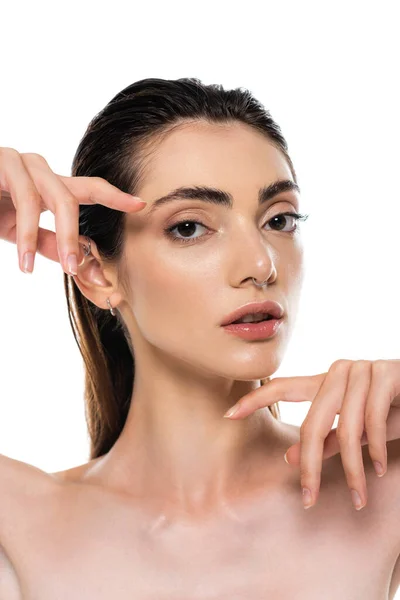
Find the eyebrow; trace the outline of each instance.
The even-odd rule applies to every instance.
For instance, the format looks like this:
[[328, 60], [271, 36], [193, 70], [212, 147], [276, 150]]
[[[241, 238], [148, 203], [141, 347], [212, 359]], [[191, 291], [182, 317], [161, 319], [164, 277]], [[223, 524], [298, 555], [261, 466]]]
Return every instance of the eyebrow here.
[[[199, 200], [232, 209], [233, 205], [233, 198], [231, 194], [221, 189], [204, 186], [196, 186], [192, 187], [180, 187], [159, 198], [153, 202], [147, 216], [153, 214], [157, 209], [166, 204], [176, 200], [189, 200], [187, 199]], [[259, 189], [258, 200], [259, 207], [279, 194], [286, 191], [294, 191], [300, 193], [299, 185], [291, 180], [278, 180]]]

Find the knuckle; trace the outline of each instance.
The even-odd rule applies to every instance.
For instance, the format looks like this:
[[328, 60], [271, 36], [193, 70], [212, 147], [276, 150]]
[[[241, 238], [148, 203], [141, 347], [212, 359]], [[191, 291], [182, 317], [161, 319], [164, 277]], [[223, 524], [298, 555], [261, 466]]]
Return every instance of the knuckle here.
[[350, 486], [351, 484], [355, 484], [358, 482], [363, 480], [363, 476], [362, 471], [360, 467], [355, 467], [347, 466], [345, 467], [346, 477], [347, 482]]
[[36, 233], [32, 231], [25, 232], [22, 236], [21, 240], [19, 240], [20, 244], [25, 248], [30, 250], [34, 252], [36, 251], [37, 243], [37, 233]]
[[313, 439], [320, 438], [321, 436], [318, 432], [315, 422], [311, 419], [310, 418], [305, 420], [302, 424], [300, 428], [300, 433], [303, 440], [309, 440]]
[[344, 370], [347, 370], [348, 366], [352, 363], [352, 361], [347, 359], [338, 359], [331, 364], [330, 370], [337, 372]]
[[69, 236], [67, 236], [65, 240], [62, 240], [62, 252], [65, 257], [72, 253], [76, 253], [76, 247], [75, 249], [76, 243], [76, 239], [73, 238]]
[[364, 419], [365, 423], [365, 429], [368, 431], [366, 432], [371, 431], [376, 427], [377, 423], [377, 417], [374, 411], [370, 409], [371, 410], [366, 410]]
[[109, 185], [107, 181], [103, 178], [102, 177], [94, 176], [95, 177], [91, 177], [90, 180], [95, 187], [95, 189], [99, 188], [103, 188], [105, 185]]
[[73, 195], [68, 193], [61, 195], [57, 198], [55, 207], [55, 211], [66, 208], [70, 211], [74, 211], [75, 213], [79, 213], [79, 204]]
[[312, 480], [312, 474], [310, 469], [308, 465], [301, 465], [300, 468], [300, 476], [303, 487], [305, 485], [308, 480], [309, 482], [311, 478]]
[[0, 147], [0, 157], [4, 159], [6, 157], [12, 157], [14, 158], [19, 156], [19, 152], [14, 148], [8, 147]]
[[35, 164], [48, 165], [47, 160], [41, 155], [37, 153], [34, 153], [30, 152], [28, 153], [21, 153], [21, 157], [23, 157], [25, 161], [26, 160], [27, 160], [33, 164]]
[[59, 196], [55, 202], [55, 206], [54, 210], [56, 215], [62, 209], [68, 206], [69, 206], [69, 200], [66, 199], [65, 196]]
[[384, 431], [380, 432], [375, 430], [373, 434], [369, 435], [368, 442], [368, 451], [376, 456], [380, 456], [386, 447], [386, 435]]
[[106, 184], [110, 185], [106, 180], [100, 177], [94, 176], [89, 178], [89, 185], [87, 191], [88, 197], [91, 202], [96, 202], [98, 194], [101, 194]]
[[361, 360], [358, 360], [353, 363], [351, 368], [355, 370], [362, 371], [370, 364], [370, 361], [363, 359], [359, 359]]
[[33, 207], [37, 207], [39, 211], [40, 197], [36, 189], [32, 187], [28, 187], [24, 192], [23, 194], [23, 198], [24, 204], [27, 204]]
[[372, 368], [374, 372], [378, 374], [383, 374], [381, 375], [388, 373], [390, 369], [388, 364], [387, 361], [386, 361], [382, 359], [378, 359], [378, 360], [372, 362]]
[[337, 437], [340, 442], [343, 443], [349, 443], [350, 440], [353, 435], [353, 433], [350, 429], [348, 425], [346, 423], [342, 423], [342, 424], [339, 422], [336, 432]]

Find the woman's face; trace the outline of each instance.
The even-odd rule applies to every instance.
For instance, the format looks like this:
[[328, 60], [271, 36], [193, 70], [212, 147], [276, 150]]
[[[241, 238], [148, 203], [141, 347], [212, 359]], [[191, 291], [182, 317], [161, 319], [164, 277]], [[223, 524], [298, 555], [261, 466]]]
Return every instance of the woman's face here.
[[[268, 376], [277, 370], [282, 360], [295, 321], [303, 275], [303, 250], [299, 232], [292, 233], [297, 224], [291, 216], [271, 221], [278, 214], [287, 211], [300, 212], [299, 196], [296, 191], [282, 192], [262, 205], [258, 202], [259, 189], [279, 180], [294, 180], [284, 156], [263, 135], [240, 123], [222, 126], [196, 122], [176, 128], [164, 138], [150, 157], [144, 185], [134, 193], [147, 201], [149, 205], [139, 213], [127, 215], [127, 231], [124, 261], [129, 288], [129, 314], [123, 313], [132, 336], [135, 352], [146, 342], [164, 354], [187, 366], [192, 374], [238, 380], [257, 380]], [[269, 299], [279, 302], [285, 311], [283, 322], [274, 337], [261, 341], [246, 341], [225, 331], [220, 324], [233, 310], [247, 303]], [[232, 209], [227, 204], [207, 202], [195, 197], [174, 200], [153, 208], [153, 202], [181, 186], [205, 186], [223, 190], [232, 197]], [[260, 289], [253, 284], [252, 276], [259, 282], [267, 280], [269, 285]], [[171, 229], [170, 235], [164, 230]]]

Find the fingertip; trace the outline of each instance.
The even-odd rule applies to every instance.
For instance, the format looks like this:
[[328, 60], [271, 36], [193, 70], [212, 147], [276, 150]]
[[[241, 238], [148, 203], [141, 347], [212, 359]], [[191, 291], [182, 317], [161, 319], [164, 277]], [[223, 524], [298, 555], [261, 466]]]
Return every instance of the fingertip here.
[[231, 418], [232, 416], [237, 414], [240, 408], [240, 406], [238, 405], [236, 405], [232, 407], [223, 415], [225, 419], [226, 418]]
[[131, 209], [135, 211], [140, 210], [141, 210], [149, 204], [145, 201], [138, 199], [140, 198], [135, 198], [134, 201], [131, 206]]

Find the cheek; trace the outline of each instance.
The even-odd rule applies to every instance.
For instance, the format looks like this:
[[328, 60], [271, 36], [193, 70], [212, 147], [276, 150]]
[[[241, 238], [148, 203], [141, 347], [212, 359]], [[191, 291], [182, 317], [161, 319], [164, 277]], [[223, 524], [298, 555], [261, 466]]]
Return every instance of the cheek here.
[[176, 342], [181, 339], [187, 346], [189, 334], [198, 338], [204, 335], [209, 335], [211, 329], [219, 324], [221, 308], [215, 300], [221, 292], [221, 275], [212, 263], [195, 257], [185, 256], [182, 250], [161, 258], [154, 255], [150, 258], [142, 259], [140, 263], [130, 269], [129, 275], [132, 292], [132, 308], [139, 327], [146, 338], [157, 346]]
[[298, 298], [300, 294], [305, 274], [305, 269], [304, 254], [303, 249], [300, 245], [292, 254], [288, 262], [287, 273], [287, 281], [288, 291], [290, 295], [294, 298]]
[[282, 284], [281, 288], [287, 302], [288, 319], [287, 320], [287, 328], [286, 332], [290, 338], [297, 320], [299, 307], [305, 272], [305, 264], [303, 258], [302, 248], [296, 248], [296, 252], [293, 252], [288, 260], [287, 265], [284, 270], [284, 274], [282, 278]]

